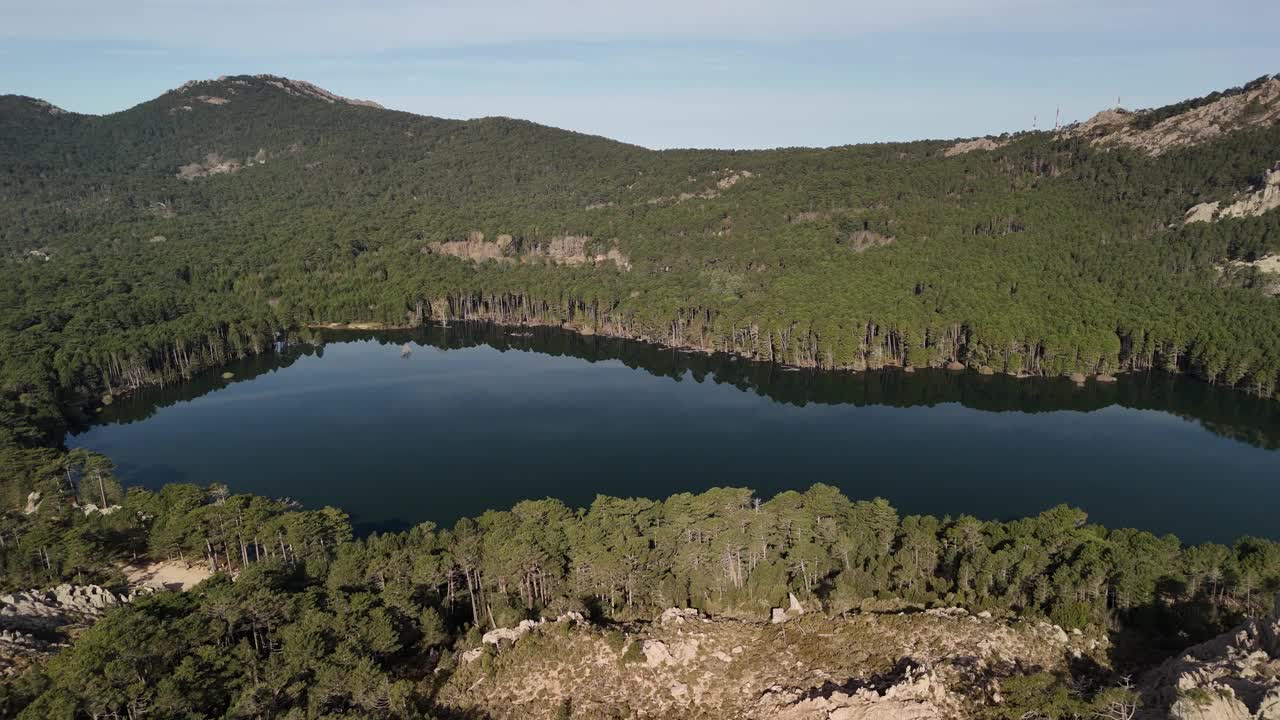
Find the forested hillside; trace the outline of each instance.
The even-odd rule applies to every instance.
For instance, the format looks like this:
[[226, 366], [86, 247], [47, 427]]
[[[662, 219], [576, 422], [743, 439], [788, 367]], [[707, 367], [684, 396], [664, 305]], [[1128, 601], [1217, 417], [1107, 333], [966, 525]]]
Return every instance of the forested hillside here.
[[[356, 539], [344, 514], [185, 485], [124, 492], [105, 457], [63, 448], [64, 431], [119, 395], [258, 353], [282, 351], [328, 322], [407, 326], [456, 318], [547, 325], [819, 369], [945, 366], [992, 374], [1097, 377], [1157, 367], [1273, 399], [1280, 381], [1280, 308], [1273, 262], [1280, 231], [1280, 76], [1154, 111], [1104, 114], [1078, 127], [986, 139], [761, 151], [651, 150], [505, 118], [455, 122], [382, 109], [269, 75], [190, 83], [136, 107], [104, 117], [77, 115], [28, 97], [0, 96], [0, 585], [7, 590], [69, 581], [120, 584], [119, 565], [136, 557], [181, 558], [227, 572], [189, 594], [160, 594], [109, 616], [53, 661], [0, 686], [0, 715], [31, 717], [420, 717], [433, 711], [433, 694], [484, 630], [573, 610], [604, 623], [629, 622], [673, 605], [757, 620], [793, 592], [831, 615], [862, 608], [960, 605], [1111, 633], [1117, 650], [1097, 672], [1101, 689], [1122, 672], [1263, 609], [1280, 586], [1280, 547], [1267, 538], [1193, 547], [1138, 531], [1101, 529], [1068, 507], [1014, 522], [900, 516], [883, 501], [850, 500], [823, 486], [764, 500], [737, 488], [654, 501], [602, 498], [585, 510], [540, 500], [440, 528]], [[1064, 698], [1068, 680], [1047, 678]]]
[[[43, 442], [75, 399], [114, 393], [268, 348], [310, 323], [364, 321], [400, 325], [454, 316], [556, 324], [800, 365], [839, 368], [950, 364], [1017, 374], [1105, 374], [1154, 365], [1270, 396], [1280, 373], [1280, 312], [1255, 261], [1280, 248], [1280, 214], [1273, 212], [1184, 225], [1186, 210], [1208, 200], [1228, 202], [1266, 184], [1280, 144], [1280, 125], [1273, 123], [1280, 80], [1262, 79], [1230, 94], [1059, 133], [1039, 132], [965, 145], [931, 142], [752, 152], [654, 151], [508, 119], [446, 121], [346, 102], [305, 84], [262, 75], [193, 83], [121, 113], [102, 117], [74, 115], [29, 98], [0, 99], [0, 230], [4, 411], [22, 442]], [[1155, 156], [1110, 138], [1152, 132], [1216, 104], [1239, 103], [1219, 132], [1187, 139], [1185, 127], [1168, 130], [1180, 143]]]
[[[0, 685], [0, 713], [23, 718], [124, 717], [422, 717], [436, 709], [436, 691], [474, 657], [482, 633], [530, 619], [576, 613], [613, 632], [621, 651], [629, 622], [652, 618], [667, 607], [693, 607], [716, 616], [762, 622], [794, 592], [808, 608], [831, 615], [954, 606], [1004, 616], [1040, 619], [1112, 639], [1092, 667], [1081, 660], [1077, 682], [1090, 681], [1100, 694], [1120, 677], [1250, 614], [1264, 613], [1280, 583], [1280, 545], [1260, 538], [1182, 548], [1175, 537], [1088, 525], [1084, 513], [1064, 507], [1012, 522], [985, 522], [972, 518], [902, 517], [884, 500], [854, 502], [822, 484], [762, 501], [745, 489], [721, 489], [654, 500], [600, 497], [587, 509], [571, 509], [554, 500], [530, 501], [440, 530], [427, 523], [406, 532], [355, 539], [344, 515], [337, 510], [301, 511], [262, 498], [172, 483], [159, 492], [132, 490], [115, 513], [85, 515], [70, 503], [76, 495], [50, 487], [24, 544], [50, 542], [49, 565], [27, 570], [20, 556], [6, 552], [6, 583], [25, 585], [60, 576], [112, 580], [111, 564], [144, 553], [238, 573], [234, 582], [220, 574], [187, 593], [162, 593], [111, 614], [49, 663]], [[74, 457], [68, 460], [87, 498], [98, 490], [92, 465], [84, 473]], [[983, 677], [1019, 675], [1036, 668], [993, 667]], [[1070, 675], [1041, 677], [1065, 695]], [[59, 525], [76, 525], [66, 544], [56, 544]], [[546, 639], [542, 651], [554, 654], [556, 639]]]

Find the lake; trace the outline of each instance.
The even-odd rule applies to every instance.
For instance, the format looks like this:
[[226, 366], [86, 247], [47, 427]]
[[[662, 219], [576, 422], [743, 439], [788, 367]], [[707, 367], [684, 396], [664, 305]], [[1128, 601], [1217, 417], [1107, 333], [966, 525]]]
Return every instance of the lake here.
[[572, 506], [587, 506], [597, 494], [657, 497], [718, 486], [751, 487], [762, 497], [820, 482], [838, 486], [853, 499], [885, 497], [901, 512], [1003, 519], [1034, 514], [1061, 502], [1080, 507], [1099, 523], [1175, 533], [1185, 541], [1228, 541], [1247, 533], [1280, 538], [1280, 403], [1160, 373], [1123, 376], [1112, 385], [946, 371], [839, 373], [797, 370], [546, 328], [516, 329], [469, 323], [407, 331], [322, 333], [323, 342], [247, 359], [177, 386], [147, 390], [104, 407], [97, 422], [66, 442], [110, 455], [125, 483], [155, 488], [167, 482], [224, 483], [233, 490], [294, 499], [309, 507], [338, 506], [363, 530], [398, 529], [427, 520], [443, 525], [528, 498], [557, 497]]

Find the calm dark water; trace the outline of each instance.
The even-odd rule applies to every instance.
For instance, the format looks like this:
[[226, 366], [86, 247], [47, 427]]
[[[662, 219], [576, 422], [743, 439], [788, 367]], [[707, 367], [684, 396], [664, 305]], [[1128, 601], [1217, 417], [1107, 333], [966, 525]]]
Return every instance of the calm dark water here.
[[98, 423], [67, 442], [109, 454], [127, 483], [155, 487], [170, 482], [225, 483], [234, 490], [294, 498], [311, 507], [335, 504], [363, 528], [394, 529], [429, 520], [443, 525], [527, 498], [558, 497], [572, 506], [587, 506], [597, 494], [654, 497], [724, 485], [751, 487], [764, 497], [821, 482], [841, 487], [852, 498], [887, 497], [901, 512], [1005, 518], [1033, 514], [1063, 502], [1082, 507], [1096, 523], [1176, 533], [1186, 541], [1229, 540], [1246, 533], [1280, 538], [1280, 404], [1161, 374], [1127, 376], [1110, 386], [947, 372], [817, 373], [684, 353], [614, 339], [582, 337], [553, 329], [518, 331], [484, 325], [459, 325], [408, 332], [328, 333], [325, 343], [233, 364], [234, 380], [223, 381], [219, 371], [179, 386], [147, 392], [105, 408]]

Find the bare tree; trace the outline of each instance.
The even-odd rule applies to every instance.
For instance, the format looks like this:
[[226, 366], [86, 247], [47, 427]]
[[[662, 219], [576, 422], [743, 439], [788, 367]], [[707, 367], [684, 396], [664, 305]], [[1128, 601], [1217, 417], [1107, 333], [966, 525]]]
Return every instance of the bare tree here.
[[1139, 707], [1139, 697], [1134, 690], [1131, 676], [1124, 676], [1118, 686], [1106, 692], [1100, 700], [1099, 707], [1095, 712], [1095, 716], [1107, 720], [1133, 720]]

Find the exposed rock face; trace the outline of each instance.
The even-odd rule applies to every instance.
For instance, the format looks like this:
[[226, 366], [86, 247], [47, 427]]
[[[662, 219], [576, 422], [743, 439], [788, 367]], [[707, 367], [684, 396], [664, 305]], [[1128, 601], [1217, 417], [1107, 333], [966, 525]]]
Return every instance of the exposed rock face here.
[[79, 586], [63, 584], [48, 590], [33, 590], [0, 596], [0, 676], [15, 673], [30, 662], [53, 653], [65, 645], [67, 629], [89, 625], [110, 608], [130, 602], [150, 589], [137, 589], [124, 594], [117, 594], [96, 585]]
[[526, 634], [548, 623], [579, 622], [584, 622], [585, 617], [576, 611], [572, 611], [561, 615], [553, 620], [546, 619], [534, 620], [523, 620], [515, 628], [497, 628], [486, 633], [482, 637], [482, 642], [486, 644], [499, 645], [504, 641], [514, 643]]
[[187, 180], [219, 174], [236, 172], [244, 166], [237, 160], [224, 158], [218, 153], [208, 153], [203, 162], [197, 162], [184, 165], [179, 168], [176, 176], [180, 179]]
[[523, 622], [516, 628], [498, 628], [485, 633], [481, 641], [487, 644], [499, 645], [503, 641], [514, 642], [527, 632], [528, 629]]
[[1225, 267], [1218, 268], [1223, 271], [1231, 270], [1236, 271], [1250, 269], [1257, 270], [1261, 275], [1262, 281], [1261, 290], [1266, 294], [1274, 296], [1280, 296], [1280, 255], [1267, 255], [1252, 261], [1235, 260], [1227, 263]]
[[986, 137], [971, 140], [958, 142], [945, 150], [944, 157], [952, 157], [977, 151], [990, 151], [998, 149], [1006, 145], [1008, 141], [999, 141]]
[[311, 83], [267, 74], [261, 74], [254, 77], [282, 90], [291, 95], [314, 98], [332, 104], [339, 103], [383, 109], [381, 105], [371, 101], [347, 98], [330, 92]]
[[700, 612], [694, 608], [668, 608], [654, 621], [661, 625], [683, 624], [687, 622], [696, 622], [700, 620], [703, 622], [710, 622], [710, 620], [702, 617]]
[[874, 231], [864, 229], [855, 231], [848, 236], [847, 241], [839, 244], [846, 244], [855, 252], [861, 252], [876, 247], [892, 244], [897, 239], [891, 236], [886, 236]]
[[[998, 678], [1020, 666], [1065, 672], [1069, 658], [1091, 656], [1105, 660], [1106, 644], [1096, 636], [1072, 636], [1047, 623], [1014, 623], [977, 617], [958, 607], [912, 614], [869, 614], [830, 618], [811, 611], [782, 625], [703, 617], [695, 611], [672, 608], [648, 623], [635, 622], [607, 630], [582, 624], [554, 632], [538, 632], [538, 641], [502, 642], [491, 663], [470, 663], [484, 654], [469, 649], [436, 696], [443, 709], [464, 716], [519, 720], [550, 718], [566, 699], [571, 699], [574, 717], [627, 717], [719, 720], [723, 718], [854, 720], [871, 719], [915, 720], [966, 717], [974, 707], [998, 702]], [[617, 633], [625, 633], [626, 642], [617, 643]]]
[[1251, 620], [1227, 634], [1193, 647], [1150, 672], [1143, 680], [1142, 690], [1149, 718], [1166, 717], [1180, 720], [1275, 720], [1280, 717], [1280, 620], [1273, 619], [1267, 621]]
[[77, 586], [63, 583], [49, 590], [35, 590], [0, 596], [0, 628], [30, 632], [43, 632], [52, 631], [64, 626], [92, 620], [108, 609], [133, 600], [138, 595], [138, 591], [118, 595], [96, 585]]
[[1199, 222], [1212, 222], [1226, 218], [1254, 217], [1280, 207], [1280, 162], [1265, 173], [1262, 187], [1242, 195], [1236, 200], [1225, 207], [1220, 208], [1221, 202], [1202, 203], [1194, 206], [1188, 210], [1184, 218], [1184, 223]]
[[1261, 188], [1244, 196], [1230, 205], [1222, 209], [1219, 217], [1244, 217], [1257, 216], [1269, 211], [1280, 207], [1280, 162], [1266, 172]]
[[574, 266], [587, 263], [586, 246], [592, 238], [585, 236], [558, 236], [552, 238], [547, 242], [534, 245], [530, 250], [530, 255], [537, 257], [547, 257], [557, 264], [562, 264]]
[[789, 606], [787, 609], [779, 608], [772, 608], [771, 613], [770, 620], [772, 624], [779, 624], [791, 619], [797, 618], [803, 615], [805, 611], [794, 593], [789, 593]]
[[546, 241], [528, 243], [514, 238], [509, 234], [500, 234], [490, 243], [481, 231], [471, 231], [466, 240], [460, 240], [428, 243], [422, 250], [425, 254], [435, 254], [462, 258], [476, 262], [523, 263], [542, 261], [565, 266], [602, 265], [612, 262], [619, 270], [628, 271], [632, 268], [629, 258], [615, 246], [606, 252], [589, 255], [586, 248], [593, 238], [586, 236], [555, 236]]
[[1184, 217], [1184, 224], [1195, 222], [1212, 222], [1216, 220], [1218, 215], [1220, 203], [1216, 201], [1208, 203], [1200, 203], [1190, 208], [1186, 213]]
[[3, 629], [0, 633], [0, 677], [18, 673], [26, 665], [53, 652], [54, 648], [47, 642], [22, 631]]
[[673, 195], [650, 198], [644, 201], [648, 204], [678, 203], [694, 199], [716, 199], [725, 191], [733, 187], [743, 180], [752, 178], [756, 175], [749, 171], [735, 171], [727, 168], [710, 173], [712, 177], [716, 178], [713, 184], [700, 190], [683, 192]]
[[33, 514], [38, 511], [42, 497], [41, 493], [37, 491], [33, 491], [29, 493], [24, 510], [24, 514], [29, 515]]
[[[179, 167], [175, 177], [182, 180], [187, 180], [225, 173], [234, 173], [243, 169], [266, 163], [273, 155], [264, 148], [260, 148], [257, 152], [243, 160], [225, 158], [219, 153], [208, 153], [203, 161], [191, 163]], [[288, 147], [288, 152], [295, 153], [301, 149], [300, 144], [294, 143]]]
[[462, 258], [480, 262], [491, 260], [503, 262], [515, 262], [515, 257], [509, 257], [507, 253], [515, 248], [514, 243], [510, 235], [501, 235], [497, 242], [487, 242], [483, 233], [473, 230], [468, 236], [468, 240], [439, 242], [432, 242], [427, 245], [430, 254], [436, 254]]
[[1098, 112], [1088, 120], [1073, 126], [1069, 126], [1063, 133], [1068, 136], [1079, 136], [1099, 138], [1128, 127], [1136, 117], [1135, 113], [1116, 107]]
[[[383, 106], [371, 101], [346, 98], [330, 92], [311, 83], [268, 74], [260, 74], [253, 77], [290, 95], [315, 99], [331, 104], [340, 103], [378, 108]], [[248, 81], [242, 79], [223, 76], [212, 80], [198, 80], [188, 81], [174, 90], [179, 94], [185, 94], [194, 89], [220, 85], [224, 91], [234, 95], [236, 91], [232, 85], [250, 85]], [[200, 95], [194, 97], [195, 100], [215, 105], [224, 104], [229, 101], [225, 97]], [[189, 106], [180, 109], [190, 110]]]
[[1117, 109], [1104, 111], [1085, 122], [1068, 127], [1062, 133], [1069, 137], [1084, 137], [1099, 145], [1122, 145], [1134, 148], [1151, 156], [1157, 156], [1175, 149], [1213, 140], [1227, 132], [1247, 127], [1264, 126], [1280, 120], [1280, 79], [1273, 78], [1246, 92], [1225, 97], [1161, 121], [1146, 129], [1140, 129], [1136, 122], [1143, 114]]
[[661, 640], [644, 640], [642, 647], [646, 660], [646, 664], [650, 667], [657, 667], [667, 665], [680, 665], [689, 663], [698, 656], [699, 644], [697, 640], [682, 640], [669, 645]]
[[850, 680], [840, 686], [830, 682], [815, 690], [786, 689], [779, 687], [770, 688], [749, 712], [747, 718], [766, 720], [938, 720], [957, 716], [961, 703], [932, 672], [905, 661], [896, 672], [866, 680]]

